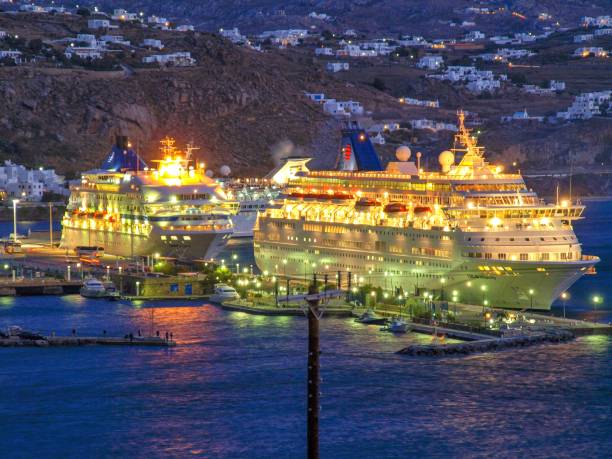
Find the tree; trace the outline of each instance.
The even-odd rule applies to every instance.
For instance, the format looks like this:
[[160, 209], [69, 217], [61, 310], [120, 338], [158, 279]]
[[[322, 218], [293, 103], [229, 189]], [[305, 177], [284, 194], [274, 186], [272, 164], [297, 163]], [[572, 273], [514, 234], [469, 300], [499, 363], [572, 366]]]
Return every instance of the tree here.
[[381, 91], [383, 91], [387, 89], [385, 82], [379, 77], [375, 77], [372, 84], [373, 87]]
[[522, 86], [527, 83], [527, 79], [525, 75], [521, 73], [511, 73], [509, 76], [511, 82], [516, 85], [518, 86]]

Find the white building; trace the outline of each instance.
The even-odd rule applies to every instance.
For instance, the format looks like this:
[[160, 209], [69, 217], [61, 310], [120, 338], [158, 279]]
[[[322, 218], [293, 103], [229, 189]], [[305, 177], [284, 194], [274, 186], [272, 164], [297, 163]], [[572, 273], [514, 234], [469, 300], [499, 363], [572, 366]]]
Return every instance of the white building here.
[[165, 25], [165, 26], [169, 25], [169, 21], [164, 17], [160, 17], [153, 15], [152, 16], [148, 16], [147, 21], [147, 23], [157, 25]]
[[612, 28], [602, 28], [604, 29], [599, 29], [595, 30], [594, 35], [596, 36], [600, 36], [611, 35], [612, 33]]
[[334, 54], [332, 48], [326, 47], [319, 47], [315, 49], [315, 55], [318, 56], [333, 56]]
[[123, 36], [121, 35], [102, 35], [99, 40], [107, 44], [115, 44], [119, 45], [130, 46], [131, 44], [129, 40], [125, 40]]
[[0, 50], [0, 60], [5, 59], [11, 59], [16, 64], [20, 64], [22, 61], [22, 52], [17, 50]]
[[158, 39], [144, 38], [143, 43], [142, 42], [141, 47], [162, 50], [164, 47], [163, 43]]
[[323, 13], [320, 13], [312, 12], [308, 14], [309, 19], [310, 18], [315, 19], [323, 21], [331, 21], [332, 19], [332, 17], [327, 14]]
[[425, 107], [432, 108], [439, 108], [439, 100], [420, 100], [412, 98], [406, 97], [399, 98], [399, 103], [402, 104], [412, 105]]
[[177, 26], [175, 30], [180, 32], [184, 32], [193, 31], [195, 30], [193, 25], [186, 25], [185, 24]]
[[593, 34], [580, 34], [574, 36], [574, 43], [579, 43], [587, 41], [593, 40], [594, 36]]
[[412, 129], [424, 129], [436, 131], [440, 131], [445, 130], [457, 132], [457, 127], [455, 123], [446, 123], [432, 120], [428, 119], [420, 119], [418, 120], [411, 120], [410, 122]]
[[438, 55], [428, 55], [421, 57], [417, 64], [417, 67], [432, 70], [437, 70], [441, 68], [444, 64], [444, 60], [442, 56]]
[[234, 43], [245, 43], [248, 41], [247, 37], [241, 34], [238, 28], [235, 27], [231, 29], [222, 29], [224, 28], [219, 29], [220, 35]]
[[0, 39], [6, 38], [7, 34], [7, 32], [2, 30], [0, 30]]
[[69, 192], [64, 185], [64, 178], [57, 175], [53, 169], [46, 170], [41, 168], [37, 170], [26, 169], [24, 166], [15, 164], [10, 161], [5, 161], [3, 166], [0, 166], [0, 187], [6, 190], [9, 197], [30, 201], [41, 201], [44, 192], [50, 192], [65, 195]]
[[471, 41], [471, 42], [485, 39], [485, 34], [477, 30], [475, 30], [467, 33], [464, 37], [464, 41]]
[[537, 116], [530, 116], [525, 108], [523, 111], [518, 111], [511, 115], [507, 116], [502, 116], [501, 119], [502, 122], [528, 121], [532, 121], [543, 122], [545, 117]]
[[288, 29], [286, 30], [282, 30], [264, 31], [259, 37], [264, 40], [269, 39], [272, 43], [282, 47], [292, 46], [296, 46], [299, 42], [299, 40], [305, 38], [308, 32], [304, 29]]
[[364, 109], [362, 105], [358, 102], [350, 100], [348, 101], [338, 101], [334, 99], [327, 99], [323, 104], [323, 108], [325, 112], [330, 114], [334, 116], [340, 116], [363, 115]]
[[157, 63], [161, 65], [169, 65], [171, 64], [175, 66], [190, 66], [195, 65], [196, 61], [193, 57], [192, 59], [190, 52], [176, 52], [171, 54], [155, 55], [147, 56], [143, 58], [143, 63]]
[[110, 28], [111, 25], [109, 20], [105, 19], [91, 19], [89, 20], [88, 21], [88, 28], [91, 29], [97, 30], [98, 29], [106, 29]]
[[306, 96], [312, 101], [319, 104], [322, 104], [327, 100], [324, 93], [305, 93]]
[[347, 62], [330, 62], [326, 64], [326, 69], [329, 71], [334, 73], [342, 71], [348, 71], [349, 69], [349, 63]]
[[604, 103], [608, 103], [609, 104], [612, 99], [612, 90], [607, 90], [598, 92], [584, 93], [576, 96], [573, 103], [566, 111], [558, 112], [557, 114], [557, 118], [569, 120], [582, 119], [589, 119], [594, 116], [602, 114], [601, 109]]
[[583, 27], [607, 27], [612, 26], [612, 17], [608, 15], [603, 15], [596, 17], [583, 17], [581, 20]]
[[111, 14], [111, 19], [119, 21], [135, 21], [139, 19], [137, 14], [135, 13], [130, 13], [124, 9], [114, 9], [112, 16]]
[[563, 91], [566, 89], [566, 85], [564, 81], [552, 80], [551, 79], [549, 86], [551, 90], [556, 91]]
[[604, 58], [608, 57], [608, 52], [601, 47], [583, 47], [575, 50], [573, 55], [580, 57], [595, 57]]
[[103, 54], [103, 50], [98, 47], [83, 47], [69, 46], [65, 49], [64, 53], [67, 58], [71, 59], [73, 55], [83, 59], [101, 59]]

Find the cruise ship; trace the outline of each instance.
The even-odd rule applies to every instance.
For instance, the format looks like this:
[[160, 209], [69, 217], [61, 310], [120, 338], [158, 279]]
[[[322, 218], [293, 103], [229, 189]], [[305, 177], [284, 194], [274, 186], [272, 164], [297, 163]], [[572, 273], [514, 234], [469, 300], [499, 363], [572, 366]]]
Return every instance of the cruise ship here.
[[599, 258], [583, 254], [572, 226], [573, 221], [581, 218], [585, 207], [566, 198], [548, 205], [526, 186], [520, 173], [508, 173], [486, 161], [484, 149], [466, 126], [463, 112], [458, 112], [458, 129], [452, 149], [444, 151], [439, 155], [440, 171], [426, 171], [420, 166], [421, 154], [417, 153], [415, 162], [411, 160], [411, 151], [406, 145], [397, 149], [397, 158], [384, 169], [365, 132], [355, 127], [344, 131], [336, 170], [303, 172], [290, 179], [284, 192], [269, 209], [259, 214], [254, 233], [255, 260], [261, 270], [294, 277], [311, 276], [313, 272], [334, 274], [339, 271], [345, 285], [350, 271], [353, 286], [370, 285], [381, 287], [392, 295], [399, 290], [444, 300], [494, 307], [548, 310], [555, 299], [583, 275], [593, 272]]
[[83, 173], [80, 184], [72, 187], [68, 205], [62, 221], [62, 233], [61, 246], [70, 249], [82, 246], [102, 247], [106, 253], [124, 257], [161, 256], [182, 259], [214, 259], [226, 244], [233, 231], [232, 216], [236, 212], [238, 204], [228, 198], [221, 185], [206, 174], [204, 163], [198, 163], [191, 158], [192, 147], [188, 147], [184, 153], [177, 149], [173, 139], [167, 137], [161, 141], [161, 159], [153, 161], [157, 167], [148, 167], [131, 147], [127, 139], [120, 136], [101, 168]]

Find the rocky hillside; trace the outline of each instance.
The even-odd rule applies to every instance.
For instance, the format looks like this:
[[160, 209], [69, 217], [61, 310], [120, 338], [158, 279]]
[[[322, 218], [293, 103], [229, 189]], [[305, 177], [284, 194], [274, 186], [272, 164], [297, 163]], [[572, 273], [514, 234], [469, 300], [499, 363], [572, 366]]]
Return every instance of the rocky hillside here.
[[[180, 146], [191, 140], [200, 147], [199, 156], [213, 167], [228, 163], [236, 173], [265, 173], [272, 167], [272, 154], [279, 143], [289, 140], [304, 154], [313, 154], [313, 148], [334, 150], [337, 127], [303, 96], [304, 87], [313, 81], [325, 81], [326, 75], [314, 68], [301, 66], [279, 54], [263, 54], [236, 47], [217, 37], [202, 33], [176, 34], [164, 40], [170, 49], [189, 50], [198, 63], [194, 68], [133, 68], [126, 66], [120, 71], [96, 71], [79, 68], [57, 68], [42, 65], [0, 66], [0, 97], [3, 107], [0, 113], [0, 159], [10, 158], [31, 165], [52, 165], [64, 172], [79, 171], [99, 164], [117, 134], [129, 135], [147, 159], [157, 154], [158, 140], [167, 135], [175, 136]], [[78, 31], [78, 26], [64, 25], [63, 36]], [[6, 20], [0, 27], [12, 31]], [[39, 22], [34, 22], [34, 30], [40, 31]], [[129, 29], [123, 29], [122, 33], [129, 38]]]

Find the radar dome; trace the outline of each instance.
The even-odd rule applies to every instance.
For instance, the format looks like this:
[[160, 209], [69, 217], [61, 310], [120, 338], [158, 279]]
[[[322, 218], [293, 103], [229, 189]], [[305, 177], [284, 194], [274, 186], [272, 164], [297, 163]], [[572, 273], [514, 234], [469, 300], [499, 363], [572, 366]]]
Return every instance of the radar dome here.
[[221, 176], [222, 175], [226, 177], [230, 175], [231, 171], [230, 167], [226, 165], [223, 165], [220, 169]]
[[411, 155], [411, 151], [409, 147], [405, 145], [402, 145], [395, 150], [396, 158], [400, 161], [405, 162], [409, 160]]
[[212, 178], [214, 175], [213, 171], [209, 169], [205, 172], [206, 177]]
[[439, 162], [442, 167], [443, 172], [448, 172], [450, 169], [451, 165], [453, 165], [455, 161], [455, 158], [454, 153], [448, 150], [446, 150], [439, 154]]

